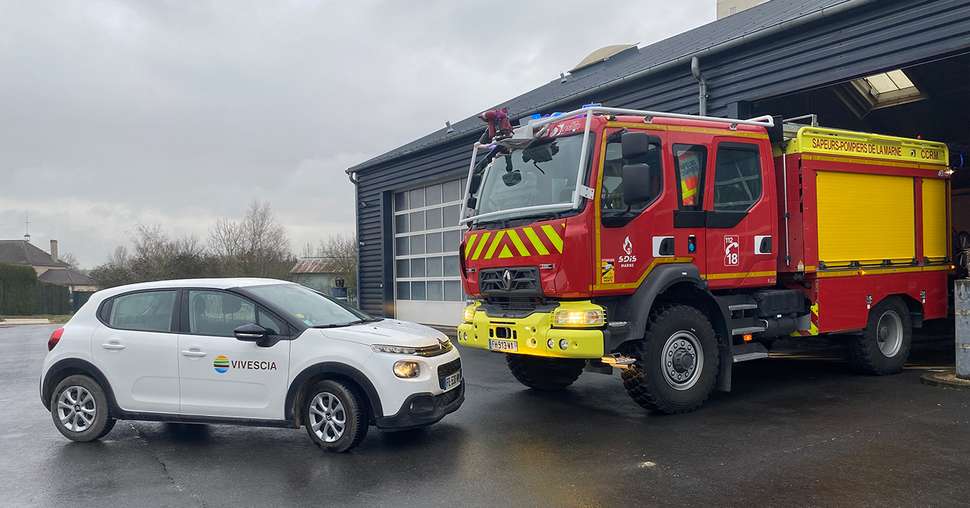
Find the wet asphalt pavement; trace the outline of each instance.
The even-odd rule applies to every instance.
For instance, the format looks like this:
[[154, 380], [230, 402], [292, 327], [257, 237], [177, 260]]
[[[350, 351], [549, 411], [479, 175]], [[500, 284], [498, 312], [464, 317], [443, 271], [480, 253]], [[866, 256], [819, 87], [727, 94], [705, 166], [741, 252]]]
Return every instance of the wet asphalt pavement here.
[[507, 372], [502, 355], [462, 349], [467, 389], [465, 406], [429, 430], [390, 434], [372, 430], [360, 447], [346, 455], [320, 453], [302, 430], [122, 422], [100, 443], [70, 443], [56, 431], [38, 396], [38, 373], [52, 326], [0, 327], [0, 506], [289, 506], [429, 506], [767, 505], [938, 506], [966, 505], [970, 497], [970, 392], [921, 385], [922, 369], [952, 364], [952, 341], [914, 346], [912, 367], [900, 375], [882, 378], [849, 375], [844, 363], [826, 349], [737, 365], [734, 392], [717, 394], [698, 412], [674, 417], [648, 415], [627, 397], [617, 377], [586, 372], [570, 390], [554, 395], [537, 393], [518, 385]]

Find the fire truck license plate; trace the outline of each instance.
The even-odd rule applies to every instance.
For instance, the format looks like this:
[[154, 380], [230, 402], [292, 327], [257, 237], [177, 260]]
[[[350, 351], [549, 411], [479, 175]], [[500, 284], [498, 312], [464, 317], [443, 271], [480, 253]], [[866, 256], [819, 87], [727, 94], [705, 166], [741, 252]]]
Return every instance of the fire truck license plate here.
[[505, 340], [489, 339], [489, 349], [495, 351], [509, 352], [513, 352], [517, 351], [517, 342], [512, 340]]

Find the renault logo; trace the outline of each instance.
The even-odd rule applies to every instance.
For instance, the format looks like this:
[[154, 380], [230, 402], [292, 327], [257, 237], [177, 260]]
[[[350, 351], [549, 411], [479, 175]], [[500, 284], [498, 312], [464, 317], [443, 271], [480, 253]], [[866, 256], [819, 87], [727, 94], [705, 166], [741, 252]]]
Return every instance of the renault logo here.
[[503, 288], [507, 291], [511, 289], [512, 283], [512, 275], [510, 270], [506, 269], [503, 273], [502, 278], [503, 284]]

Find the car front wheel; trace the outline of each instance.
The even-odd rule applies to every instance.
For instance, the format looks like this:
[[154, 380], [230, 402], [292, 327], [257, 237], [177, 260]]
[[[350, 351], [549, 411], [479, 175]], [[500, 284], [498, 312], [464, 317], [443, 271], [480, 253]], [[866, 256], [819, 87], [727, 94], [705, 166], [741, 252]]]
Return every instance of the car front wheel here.
[[304, 405], [304, 424], [311, 439], [324, 451], [340, 453], [348, 451], [358, 445], [366, 435], [368, 428], [368, 415], [364, 402], [349, 385], [333, 380], [325, 380], [317, 383], [309, 390]]

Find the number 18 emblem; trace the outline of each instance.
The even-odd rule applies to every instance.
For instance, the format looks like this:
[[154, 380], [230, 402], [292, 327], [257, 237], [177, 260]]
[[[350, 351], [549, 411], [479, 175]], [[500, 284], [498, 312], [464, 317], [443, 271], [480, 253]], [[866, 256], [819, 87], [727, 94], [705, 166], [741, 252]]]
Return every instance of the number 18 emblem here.
[[739, 237], [736, 235], [724, 235], [724, 266], [739, 266]]

